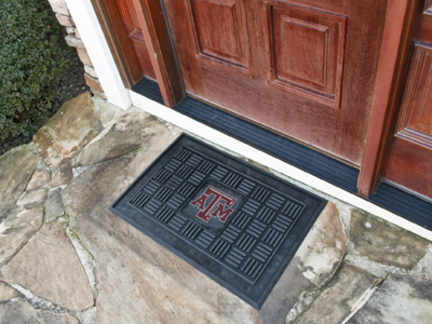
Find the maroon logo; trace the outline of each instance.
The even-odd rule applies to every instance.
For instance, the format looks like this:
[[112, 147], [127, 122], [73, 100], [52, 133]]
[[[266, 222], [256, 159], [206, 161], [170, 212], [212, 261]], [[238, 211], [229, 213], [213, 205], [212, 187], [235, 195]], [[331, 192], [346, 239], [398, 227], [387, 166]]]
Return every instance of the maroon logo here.
[[[196, 200], [189, 203], [194, 206], [198, 206], [200, 211], [196, 216], [202, 219], [207, 222], [210, 222], [211, 217], [215, 217], [224, 223], [228, 217], [234, 210], [228, 207], [232, 207], [236, 200], [236, 199], [211, 186], [209, 186], [200, 197]], [[207, 201], [212, 194], [213, 196], [212, 200], [208, 204], [205, 208]], [[221, 202], [225, 200], [225, 204]], [[227, 208], [224, 207], [228, 206]]]

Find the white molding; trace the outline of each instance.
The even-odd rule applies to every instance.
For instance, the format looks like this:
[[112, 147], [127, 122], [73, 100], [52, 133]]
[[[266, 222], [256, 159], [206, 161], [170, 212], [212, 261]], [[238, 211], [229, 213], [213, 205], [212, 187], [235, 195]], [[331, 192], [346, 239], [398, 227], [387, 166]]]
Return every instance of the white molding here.
[[109, 102], [121, 108], [126, 109], [131, 105], [131, 100], [128, 89], [125, 88], [111, 52], [102, 29], [97, 18], [94, 8], [90, 0], [66, 0], [71, 15], [78, 29], [79, 33], [96, 71], [100, 82]]
[[296, 181], [301, 183], [318, 191], [314, 193], [327, 197], [333, 197], [337, 200], [344, 202], [371, 214], [379, 217], [426, 239], [432, 241], [432, 232], [406, 219], [357, 196], [329, 183], [298, 168], [284, 162], [270, 155], [252, 147], [214, 129], [190, 118], [147, 98], [132, 91], [129, 92], [134, 106], [177, 126], [184, 129], [193, 134], [209, 141], [249, 159], [257, 162]]

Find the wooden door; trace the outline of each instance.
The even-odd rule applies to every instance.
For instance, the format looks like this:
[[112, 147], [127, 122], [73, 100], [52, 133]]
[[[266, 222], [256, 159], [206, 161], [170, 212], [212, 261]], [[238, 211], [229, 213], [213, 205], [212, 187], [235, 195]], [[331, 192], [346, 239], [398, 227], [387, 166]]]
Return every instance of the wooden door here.
[[416, 28], [410, 66], [402, 103], [398, 118], [388, 162], [384, 170], [384, 177], [389, 180], [432, 198], [432, 0], [426, 0], [423, 8], [423, 12], [418, 20]]
[[284, 134], [358, 165], [361, 160], [374, 88], [384, 24], [386, 18], [387, 0], [296, 0], [292, 1], [274, 0], [163, 0], [186, 89], [188, 94], [280, 133]]
[[156, 79], [156, 77], [150, 60], [149, 53], [146, 43], [138, 18], [137, 14], [143, 14], [136, 10], [134, 5], [133, 0], [116, 0], [119, 9], [122, 17], [123, 23], [126, 29], [128, 36], [131, 41], [133, 45], [134, 50], [136, 54], [141, 68], [142, 74], [152, 79]]

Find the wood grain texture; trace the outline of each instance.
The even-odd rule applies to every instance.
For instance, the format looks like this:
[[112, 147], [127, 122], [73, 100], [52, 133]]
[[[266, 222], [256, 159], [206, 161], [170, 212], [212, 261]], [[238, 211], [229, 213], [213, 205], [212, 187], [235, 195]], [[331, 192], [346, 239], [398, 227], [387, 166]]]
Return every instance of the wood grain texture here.
[[132, 43], [128, 36], [128, 34], [123, 22], [119, 8], [116, 3], [117, 2], [106, 0], [92, 0], [92, 3], [113, 56], [123, 81], [125, 87], [130, 88], [142, 78], [142, 75], [139, 62]]
[[243, 72], [249, 75], [252, 73], [249, 71], [250, 61], [250, 53], [249, 40], [245, 16], [245, 4], [243, 0], [226, 1], [224, 0], [188, 0], [189, 13], [193, 27], [196, 45], [198, 54], [201, 58], [206, 59], [217, 64], [221, 67], [229, 68]]
[[[191, 0], [164, 0], [165, 7], [187, 92], [193, 96], [262, 126], [290, 137], [344, 160], [360, 165], [369, 113], [371, 107], [388, 0], [351, 1], [347, 0], [298, 0], [294, 2], [268, 0], [228, 1], [237, 5], [244, 5], [246, 26], [250, 51], [250, 76], [241, 71], [202, 58], [195, 34], [207, 38], [212, 47], [223, 46], [210, 41], [216, 37], [209, 32], [204, 35], [205, 27], [198, 31], [194, 18], [190, 13]], [[229, 32], [225, 41], [231, 44], [235, 33]], [[225, 17], [219, 20], [223, 25], [232, 26]], [[235, 50], [224, 43], [233, 58]], [[228, 2], [208, 0], [213, 3]]]
[[412, 42], [413, 48], [407, 81], [405, 86], [403, 99], [397, 121], [396, 129], [392, 134], [390, 151], [388, 155], [388, 159], [383, 170], [383, 177], [389, 180], [427, 197], [432, 198], [432, 16], [426, 12], [432, 2], [426, 0], [423, 7], [419, 10]]
[[417, 23], [416, 38], [419, 41], [430, 43], [432, 43], [432, 9], [430, 14], [427, 14], [423, 13], [419, 18]]
[[144, 35], [152, 64], [162, 95], [164, 102], [167, 107], [173, 107], [183, 99], [185, 94], [181, 77], [178, 67], [176, 57], [170, 36], [167, 24], [165, 20], [164, 11], [159, 0], [133, 0], [134, 6], [138, 12], [137, 16], [139, 25]]
[[405, 68], [408, 61], [410, 46], [420, 1], [404, 0], [402, 1], [391, 1], [389, 5], [377, 79], [373, 104], [369, 122], [369, 127], [363, 157], [361, 170], [358, 182], [358, 193], [367, 197], [375, 191], [380, 179], [391, 138], [402, 94], [406, 69]]
[[411, 61], [410, 71], [405, 90], [404, 98], [399, 115], [396, 133], [403, 131], [406, 127], [432, 136], [432, 46], [427, 46], [416, 43]]
[[154, 79], [156, 78], [150, 59], [149, 54], [144, 36], [141, 28], [139, 24], [138, 15], [139, 14], [133, 4], [133, 0], [116, 0], [118, 6], [121, 14], [123, 22], [128, 34], [128, 36], [132, 43], [140, 65], [142, 73], [148, 77]]
[[271, 35], [272, 67], [273, 74], [271, 84], [285, 90], [290, 91], [335, 108], [339, 108], [342, 82], [342, 76], [345, 46], [346, 26], [347, 17], [289, 4], [271, 0], [269, 9]]
[[417, 145], [410, 139], [398, 137], [395, 137], [389, 156], [389, 160], [385, 170], [384, 177], [396, 183], [419, 193], [432, 199], [432, 158], [431, 149], [423, 145]]
[[[414, 144], [422, 146], [430, 150], [432, 150], [432, 136], [428, 134], [426, 134], [420, 131], [413, 129], [407, 127], [395, 135], [397, 138], [401, 138], [405, 140]], [[406, 171], [401, 171], [404, 172]]]

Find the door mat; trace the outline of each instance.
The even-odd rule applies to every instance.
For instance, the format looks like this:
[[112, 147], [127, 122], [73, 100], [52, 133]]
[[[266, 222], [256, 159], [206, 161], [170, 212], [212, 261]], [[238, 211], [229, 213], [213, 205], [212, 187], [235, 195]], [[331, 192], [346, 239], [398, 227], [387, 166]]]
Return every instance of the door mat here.
[[144, 233], [256, 308], [260, 308], [283, 272], [326, 204], [325, 200], [292, 185], [247, 163], [218, 150], [209, 145], [183, 134], [141, 174], [109, 209]]

